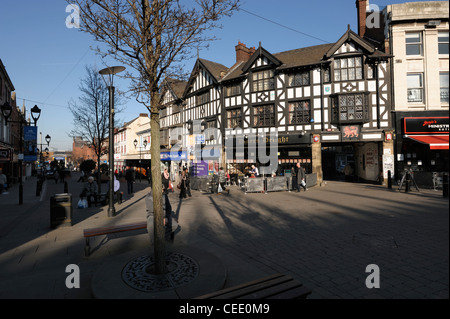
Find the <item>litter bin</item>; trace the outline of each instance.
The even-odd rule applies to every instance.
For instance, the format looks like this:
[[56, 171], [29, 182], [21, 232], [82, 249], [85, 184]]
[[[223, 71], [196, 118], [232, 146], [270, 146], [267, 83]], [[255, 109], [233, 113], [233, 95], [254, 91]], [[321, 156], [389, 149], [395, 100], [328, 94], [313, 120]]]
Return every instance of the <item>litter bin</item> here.
[[50, 224], [51, 228], [55, 228], [61, 226], [72, 226], [72, 194], [64, 193], [62, 194], [56, 194], [50, 198]]

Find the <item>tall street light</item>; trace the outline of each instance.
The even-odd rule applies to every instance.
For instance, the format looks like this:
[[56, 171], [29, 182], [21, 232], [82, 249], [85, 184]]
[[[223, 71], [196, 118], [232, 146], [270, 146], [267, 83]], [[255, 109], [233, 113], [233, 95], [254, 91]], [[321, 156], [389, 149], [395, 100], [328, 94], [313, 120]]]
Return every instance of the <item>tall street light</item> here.
[[110, 67], [100, 70], [99, 72], [102, 76], [109, 90], [109, 200], [108, 217], [115, 217], [114, 196], [114, 93], [115, 89], [113, 85], [113, 81], [114, 75], [125, 70], [125, 67], [121, 66], [113, 66], [115, 67]]

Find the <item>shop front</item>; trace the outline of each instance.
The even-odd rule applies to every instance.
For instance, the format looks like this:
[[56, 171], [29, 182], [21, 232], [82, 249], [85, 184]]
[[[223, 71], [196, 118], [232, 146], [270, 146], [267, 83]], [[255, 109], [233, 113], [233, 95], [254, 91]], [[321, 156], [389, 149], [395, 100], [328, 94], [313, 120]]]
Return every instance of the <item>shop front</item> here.
[[399, 178], [406, 171], [412, 171], [415, 181], [419, 187], [430, 188], [436, 188], [436, 178], [441, 176], [449, 171], [449, 118], [447, 112], [439, 112], [397, 112], [396, 164]]
[[361, 125], [350, 125], [341, 127], [340, 131], [323, 133], [320, 137], [321, 145], [322, 170], [324, 179], [340, 179], [348, 181], [354, 181], [382, 183], [386, 183], [388, 174], [386, 169], [393, 156], [392, 132], [379, 130], [369, 131], [362, 130]]

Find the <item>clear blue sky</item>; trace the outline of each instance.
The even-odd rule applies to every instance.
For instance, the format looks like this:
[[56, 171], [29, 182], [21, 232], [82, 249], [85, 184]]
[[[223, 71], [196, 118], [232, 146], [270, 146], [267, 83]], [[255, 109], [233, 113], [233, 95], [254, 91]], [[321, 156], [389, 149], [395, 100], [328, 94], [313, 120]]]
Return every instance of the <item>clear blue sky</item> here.
[[[97, 45], [91, 36], [73, 28], [66, 28], [65, 20], [69, 13], [65, 12], [67, 4], [65, 0], [0, 0], [0, 57], [15, 87], [19, 107], [24, 104], [29, 111], [36, 103], [43, 111], [38, 123], [38, 131], [45, 137], [48, 133], [52, 138], [50, 146], [56, 150], [72, 150], [72, 141], [68, 134], [72, 128], [72, 117], [67, 105], [71, 99], [76, 100], [80, 93], [77, 86], [85, 75], [84, 65], [94, 65], [101, 69], [105, 66], [89, 47]], [[220, 40], [211, 43], [209, 49], [200, 51], [200, 57], [217, 62], [229, 67], [235, 63], [235, 45], [240, 41], [250, 47], [258, 47], [260, 41], [264, 48], [273, 53], [315, 45], [335, 42], [346, 32], [348, 23], [353, 31], [357, 32], [357, 16], [355, 0], [332, 0], [314, 1], [292, 0], [242, 0], [242, 10], [231, 17], [223, 20], [223, 29], [213, 31]], [[119, 115], [119, 120], [128, 121], [148, 110], [132, 98], [126, 101], [124, 112]], [[380, 0], [369, 2], [383, 8], [388, 4], [401, 3], [408, 1]], [[115, 84], [119, 89], [126, 90], [128, 82], [120, 81]], [[195, 61], [186, 61], [185, 68], [187, 72], [191, 71]], [[287, 27], [286, 28], [266, 20], [267, 19]]]

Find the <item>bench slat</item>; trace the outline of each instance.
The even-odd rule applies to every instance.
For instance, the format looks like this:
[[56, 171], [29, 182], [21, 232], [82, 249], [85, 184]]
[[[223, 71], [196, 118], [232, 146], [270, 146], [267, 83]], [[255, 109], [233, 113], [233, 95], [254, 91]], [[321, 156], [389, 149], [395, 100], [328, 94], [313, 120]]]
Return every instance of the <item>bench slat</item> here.
[[197, 297], [197, 299], [209, 299], [217, 297], [224, 294], [239, 290], [240, 289], [247, 287], [251, 285], [255, 285], [263, 282], [278, 278], [284, 276], [281, 274], [276, 274], [260, 279], [256, 280], [246, 283], [227, 288], [207, 294]]
[[128, 224], [115, 226], [103, 227], [87, 229], [84, 230], [84, 237], [91, 237], [113, 233], [114, 233], [133, 230], [142, 229], [147, 227], [147, 221], [143, 222]]
[[312, 292], [296, 280], [290, 276], [281, 274], [274, 274], [274, 275], [266, 277], [246, 283], [214, 292], [195, 298], [196, 299], [268, 299], [266, 298], [275, 299], [304, 299]]
[[240, 296], [238, 299], [265, 299], [275, 295], [281, 293], [294, 289], [300, 286], [301, 286], [301, 284], [292, 279], [284, 283], [275, 285], [258, 290], [253, 292], [252, 293]]
[[311, 294], [311, 290], [302, 285], [294, 289], [293, 289], [268, 297], [268, 299], [306, 299], [309, 294]]
[[[264, 278], [263, 279], [251, 282], [241, 285], [233, 287], [213, 293], [205, 298], [218, 299], [232, 299], [243, 298], [260, 299], [275, 294], [278, 289], [279, 292], [279, 288], [276, 286], [282, 286], [287, 283], [287, 286], [283, 287], [290, 287], [295, 286], [296, 281], [294, 281], [292, 277], [278, 274], [273, 276]], [[267, 289], [274, 287], [275, 292]], [[266, 290], [266, 293], [263, 292]], [[289, 288], [285, 288], [285, 290]]]

